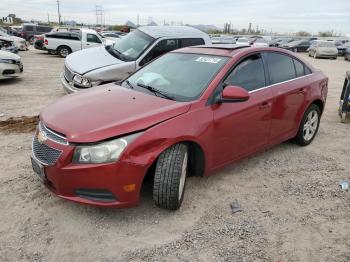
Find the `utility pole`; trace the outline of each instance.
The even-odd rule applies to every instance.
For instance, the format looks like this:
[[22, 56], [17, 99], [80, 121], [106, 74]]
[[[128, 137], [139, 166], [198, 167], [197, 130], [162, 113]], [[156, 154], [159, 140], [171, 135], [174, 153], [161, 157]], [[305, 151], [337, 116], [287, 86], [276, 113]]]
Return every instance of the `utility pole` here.
[[96, 5], [96, 29], [100, 23], [100, 27], [102, 28], [103, 20], [103, 13], [104, 15], [103, 6], [101, 5]]
[[57, 0], [58, 15], [59, 23], [60, 26], [61, 24], [61, 19], [60, 8], [60, 4], [59, 0]]
[[47, 13], [48, 19], [48, 24], [50, 24], [50, 17], [49, 13]]

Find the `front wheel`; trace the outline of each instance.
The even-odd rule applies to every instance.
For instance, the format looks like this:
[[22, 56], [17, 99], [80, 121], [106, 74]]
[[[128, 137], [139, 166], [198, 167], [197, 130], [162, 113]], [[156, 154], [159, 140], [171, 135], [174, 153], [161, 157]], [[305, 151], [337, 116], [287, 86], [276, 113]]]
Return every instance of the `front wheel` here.
[[189, 156], [188, 147], [186, 144], [181, 143], [172, 146], [163, 152], [159, 157], [157, 161], [154, 179], [153, 194], [153, 199], [157, 206], [165, 209], [174, 210], [178, 209], [181, 205], [183, 200], [186, 181], [187, 176]]
[[302, 146], [304, 146], [308, 145], [312, 142], [316, 135], [318, 131], [320, 121], [320, 117], [321, 113], [319, 108], [316, 104], [312, 104], [305, 112], [301, 123], [297, 134], [295, 138], [296, 143]]

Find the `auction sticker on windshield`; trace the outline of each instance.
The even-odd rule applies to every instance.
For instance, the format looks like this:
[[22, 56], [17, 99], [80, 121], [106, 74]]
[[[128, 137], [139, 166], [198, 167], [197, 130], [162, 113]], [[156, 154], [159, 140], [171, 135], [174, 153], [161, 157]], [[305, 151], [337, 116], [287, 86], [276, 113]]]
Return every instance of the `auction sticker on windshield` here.
[[208, 57], [200, 57], [195, 60], [195, 61], [199, 62], [212, 63], [216, 64], [217, 63], [221, 61], [221, 59], [220, 58]]

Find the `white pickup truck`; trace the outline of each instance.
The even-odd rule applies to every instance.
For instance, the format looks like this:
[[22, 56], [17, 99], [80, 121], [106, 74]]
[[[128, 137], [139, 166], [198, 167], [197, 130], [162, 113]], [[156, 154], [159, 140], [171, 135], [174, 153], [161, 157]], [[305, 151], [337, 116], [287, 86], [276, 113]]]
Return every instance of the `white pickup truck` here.
[[62, 57], [66, 57], [71, 53], [80, 50], [92, 47], [96, 47], [102, 45], [111, 45], [115, 42], [113, 40], [107, 39], [98, 33], [94, 30], [88, 29], [82, 29], [78, 32], [52, 32], [45, 34], [44, 40], [44, 44], [43, 48], [51, 53], [56, 53]]

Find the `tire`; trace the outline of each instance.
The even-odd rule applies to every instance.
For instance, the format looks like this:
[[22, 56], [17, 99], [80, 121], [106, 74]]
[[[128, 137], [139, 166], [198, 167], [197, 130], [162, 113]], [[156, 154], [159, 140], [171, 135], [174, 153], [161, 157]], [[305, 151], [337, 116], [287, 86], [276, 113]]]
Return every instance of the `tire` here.
[[57, 50], [57, 51], [59, 55], [60, 56], [64, 58], [68, 56], [72, 51], [68, 46], [60, 46]]
[[57, 53], [57, 51], [55, 50], [48, 50], [48, 54], [52, 55], [56, 55]]
[[[321, 114], [320, 109], [317, 105], [313, 104], [305, 111], [303, 118], [299, 127], [298, 133], [294, 139], [297, 144], [301, 146], [305, 146], [310, 144], [313, 140], [317, 134], [320, 122], [320, 118]], [[310, 121], [315, 115], [317, 118], [314, 123], [313, 121], [311, 126]], [[309, 128], [306, 127], [308, 126]]]
[[28, 41], [30, 45], [33, 45], [34, 43], [34, 36], [33, 36], [29, 38]]
[[340, 115], [341, 123], [346, 123], [347, 115], [347, 113], [345, 112], [340, 112]]
[[350, 60], [350, 54], [345, 54], [345, 58], [343, 59], [347, 60]]
[[157, 206], [166, 209], [173, 210], [177, 210], [181, 205], [183, 200], [188, 169], [189, 154], [188, 149], [188, 145], [181, 143], [172, 146], [163, 152], [159, 157], [157, 161], [155, 172], [153, 190], [153, 200]]

